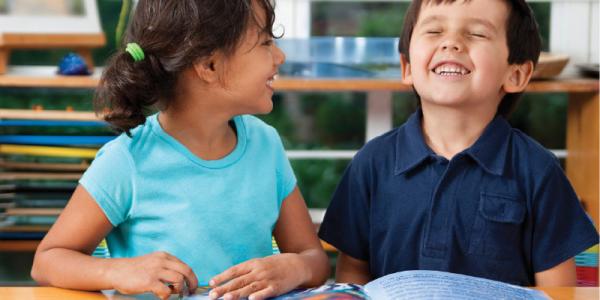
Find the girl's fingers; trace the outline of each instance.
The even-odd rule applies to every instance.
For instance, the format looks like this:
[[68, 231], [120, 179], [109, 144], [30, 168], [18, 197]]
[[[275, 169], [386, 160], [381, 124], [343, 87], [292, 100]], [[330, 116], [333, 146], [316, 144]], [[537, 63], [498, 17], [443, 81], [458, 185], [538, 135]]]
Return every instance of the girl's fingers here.
[[270, 285], [267, 286], [267, 287], [263, 289], [253, 293], [247, 298], [250, 300], [260, 300], [276, 296], [276, 292], [274, 288]]
[[150, 292], [151, 292], [159, 298], [162, 299], [167, 299], [170, 297], [171, 293], [171, 289], [162, 282], [158, 281], [156, 283], [151, 286]]
[[[230, 280], [224, 284], [215, 288], [210, 292], [209, 296], [214, 299], [218, 298], [226, 294], [230, 294], [233, 292], [237, 292], [241, 289], [249, 285], [253, 284], [255, 280], [250, 274], [246, 274], [239, 277], [234, 278]], [[229, 299], [238, 299], [236, 298], [226, 298]]]
[[220, 274], [212, 278], [209, 283], [210, 286], [215, 287], [222, 284], [222, 283], [230, 281], [238, 277], [243, 276], [251, 272], [252, 268], [248, 267], [248, 262], [245, 262], [232, 267], [226, 270]]
[[197, 277], [191, 268], [187, 265], [181, 261], [177, 259], [178, 260], [168, 260], [165, 264], [165, 268], [176, 272], [182, 275], [187, 283], [190, 292], [194, 292], [198, 286], [198, 281]]
[[223, 295], [223, 298], [227, 300], [230, 299], [238, 299], [245, 298], [247, 297], [253, 293], [261, 290], [265, 288], [266, 284], [262, 282], [252, 282], [236, 290], [227, 292]]
[[166, 269], [161, 271], [158, 275], [158, 277], [162, 282], [166, 283], [168, 288], [170, 289], [170, 293], [182, 294], [184, 287], [184, 281], [185, 279], [183, 275], [175, 271]]

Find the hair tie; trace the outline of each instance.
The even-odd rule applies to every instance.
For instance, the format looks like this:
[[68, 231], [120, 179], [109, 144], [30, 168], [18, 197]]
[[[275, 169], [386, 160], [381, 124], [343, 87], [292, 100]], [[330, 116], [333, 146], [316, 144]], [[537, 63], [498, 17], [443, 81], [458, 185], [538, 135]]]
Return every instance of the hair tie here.
[[141, 47], [136, 43], [128, 43], [126, 47], [125, 51], [129, 53], [135, 62], [137, 62], [142, 61], [145, 57], [145, 55]]

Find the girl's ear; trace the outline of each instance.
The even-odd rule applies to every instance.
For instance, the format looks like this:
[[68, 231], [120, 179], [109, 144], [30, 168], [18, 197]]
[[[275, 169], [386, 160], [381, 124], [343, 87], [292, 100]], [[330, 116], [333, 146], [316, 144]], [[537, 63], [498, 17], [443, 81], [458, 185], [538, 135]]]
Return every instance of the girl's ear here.
[[503, 88], [506, 93], [518, 93], [523, 92], [531, 78], [532, 74], [533, 74], [534, 66], [532, 61], [528, 61], [522, 64], [514, 64], [509, 66], [509, 71], [503, 85]]
[[411, 67], [410, 63], [404, 54], [400, 54], [401, 73], [402, 75], [402, 83], [409, 85], [413, 84], [412, 78]]
[[217, 66], [219, 58], [217, 55], [211, 54], [213, 55], [201, 59], [194, 63], [193, 67], [196, 74], [200, 79], [208, 83], [212, 83], [217, 81], [219, 77], [217, 70]]

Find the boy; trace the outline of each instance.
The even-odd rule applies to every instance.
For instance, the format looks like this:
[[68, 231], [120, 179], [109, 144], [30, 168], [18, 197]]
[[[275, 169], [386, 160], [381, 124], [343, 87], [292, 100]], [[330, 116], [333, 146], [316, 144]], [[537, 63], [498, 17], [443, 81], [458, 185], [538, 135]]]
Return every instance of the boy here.
[[408, 10], [400, 43], [403, 82], [413, 86], [420, 100], [420, 108], [404, 125], [369, 142], [355, 157], [348, 167], [332, 199], [319, 233], [320, 237], [340, 250], [337, 266], [337, 281], [360, 283], [394, 272], [413, 269], [439, 270], [487, 278], [524, 286], [575, 285], [575, 266], [572, 257], [598, 242], [598, 234], [579, 204], [578, 199], [555, 158], [539, 144], [509, 125], [505, 118], [528, 83], [540, 51], [540, 39], [534, 16], [524, 0], [415, 0]]

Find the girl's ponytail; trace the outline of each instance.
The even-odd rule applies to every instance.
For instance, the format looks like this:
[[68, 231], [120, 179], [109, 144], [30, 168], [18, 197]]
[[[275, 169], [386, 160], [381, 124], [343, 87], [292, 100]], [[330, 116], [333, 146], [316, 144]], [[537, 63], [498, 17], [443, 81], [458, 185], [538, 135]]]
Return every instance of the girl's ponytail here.
[[110, 123], [113, 128], [119, 132], [124, 132], [130, 135], [130, 130], [145, 122], [146, 116], [150, 108], [161, 104], [160, 99], [166, 99], [171, 96], [167, 92], [173, 90], [174, 81], [169, 73], [164, 70], [159, 60], [150, 53], [145, 54], [145, 59], [136, 62], [131, 54], [121, 50], [109, 59], [95, 94], [94, 104], [96, 112], [103, 115], [105, 120]]

